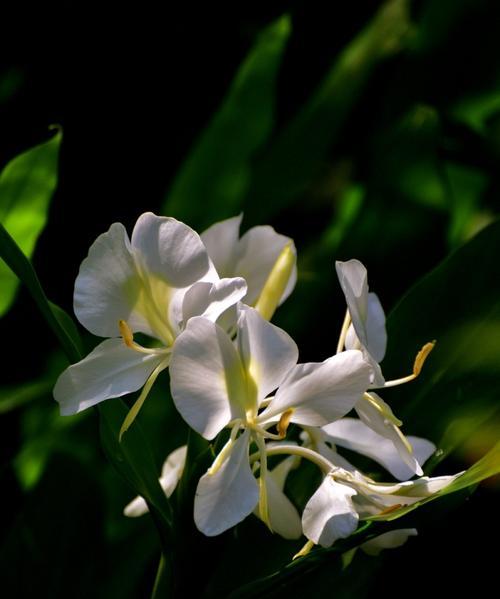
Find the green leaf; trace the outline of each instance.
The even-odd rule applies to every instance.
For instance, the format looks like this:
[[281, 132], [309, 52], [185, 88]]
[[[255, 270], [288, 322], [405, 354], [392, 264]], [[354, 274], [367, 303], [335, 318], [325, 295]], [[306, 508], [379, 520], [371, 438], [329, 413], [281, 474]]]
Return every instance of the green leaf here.
[[221, 219], [233, 215], [241, 210], [243, 200], [249, 184], [250, 162], [255, 153], [267, 140], [271, 132], [274, 120], [277, 73], [291, 28], [289, 16], [283, 16], [265, 29], [258, 37], [254, 46], [240, 67], [221, 106], [195, 145], [172, 185], [162, 210], [164, 214], [182, 219], [201, 229], [211, 224], [215, 218]]
[[[59, 151], [62, 135], [60, 129], [52, 139], [21, 154], [8, 163], [0, 175], [0, 221], [27, 257], [32, 257], [36, 243], [46, 224], [50, 202], [57, 184], [57, 171]], [[0, 298], [0, 316], [4, 314], [12, 304], [17, 288], [17, 281], [5, 263], [0, 260], [0, 287], [2, 291]]]
[[77, 362], [82, 358], [81, 348], [81, 341], [77, 330], [72, 320], [61, 308], [57, 307], [48, 300], [36, 274], [29, 260], [3, 226], [0, 223], [0, 257], [18, 278], [24, 283], [45, 319], [57, 337], [70, 362]]
[[400, 508], [384, 516], [375, 516], [369, 519], [375, 521], [379, 520], [392, 521], [406, 515], [421, 506], [435, 500], [452, 493], [460, 491], [476, 485], [485, 479], [500, 473], [500, 441], [482, 458], [468, 469], [468, 470], [439, 492], [414, 504]]
[[267, 220], [299, 197], [305, 190], [323, 166], [327, 152], [338, 137], [342, 127], [376, 66], [382, 61], [404, 47], [410, 26], [407, 0], [392, 0], [383, 4], [372, 20], [344, 49], [337, 58], [321, 84], [288, 126], [279, 134], [271, 145], [259, 158], [256, 164], [246, 204], [247, 215], [252, 222]]
[[[436, 498], [478, 483], [485, 478], [500, 472], [500, 445], [491, 446], [498, 441], [498, 426], [500, 422], [500, 408], [498, 404], [500, 339], [500, 222], [496, 222], [485, 229], [472, 240], [451, 255], [412, 288], [390, 314], [387, 322], [389, 345], [383, 368], [387, 379], [396, 378], [408, 370], [415, 354], [425, 342], [437, 339], [436, 347], [427, 359], [420, 377], [415, 382], [384, 391], [384, 398], [388, 400], [397, 414], [403, 418], [405, 432], [426, 437], [437, 443], [438, 451], [425, 469], [429, 472], [445, 457], [453, 451], [458, 458], [467, 463], [474, 463], [466, 473], [441, 492], [417, 504], [393, 512], [383, 519], [395, 519]], [[485, 456], [476, 462], [478, 454]]]
[[100, 403], [97, 407], [100, 420], [100, 432], [102, 445], [108, 458], [115, 468], [138, 494], [146, 500], [159, 531], [165, 547], [169, 546], [172, 524], [172, 514], [169, 502], [159, 483], [159, 472], [151, 451], [149, 443], [138, 421], [127, 432], [119, 442], [119, 434], [121, 426], [128, 412], [128, 408], [122, 400], [114, 399]]
[[500, 382], [500, 370], [498, 359], [500, 352], [500, 222], [496, 221], [451, 255], [412, 288], [389, 315], [387, 323], [389, 346], [382, 366], [387, 379], [397, 378], [409, 371], [417, 351], [428, 341], [436, 339], [437, 344], [427, 360], [419, 379], [409, 384], [385, 390], [384, 395], [399, 416], [404, 420], [406, 433], [424, 435], [439, 445], [441, 459], [455, 448], [461, 448], [462, 457], [471, 464], [493, 445], [481, 431], [462, 426], [460, 422], [475, 423], [476, 429], [483, 423], [491, 422], [499, 416], [498, 393]]
[[[166, 548], [170, 534], [171, 520], [171, 512], [169, 503], [159, 484], [159, 472], [154, 462], [148, 441], [137, 422], [126, 434], [121, 444], [118, 440], [119, 430], [128, 412], [127, 406], [118, 398], [111, 401], [101, 403], [97, 407], [100, 417], [102, 443], [108, 457], [118, 472], [126, 479], [136, 492], [142, 495], [148, 503], [164, 546]], [[60, 308], [49, 302], [29, 261], [6, 231], [0, 224], [0, 255], [14, 272], [26, 285], [44, 318], [56, 334], [70, 362], [78, 362], [82, 357], [78, 331], [67, 314]]]

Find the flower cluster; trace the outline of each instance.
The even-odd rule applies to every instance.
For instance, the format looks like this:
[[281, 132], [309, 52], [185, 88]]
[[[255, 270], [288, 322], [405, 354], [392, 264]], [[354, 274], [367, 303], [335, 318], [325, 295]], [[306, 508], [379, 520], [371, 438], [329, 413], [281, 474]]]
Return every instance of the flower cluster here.
[[[336, 271], [348, 306], [335, 354], [320, 363], [298, 363], [298, 346], [286, 332], [269, 322], [276, 308], [292, 293], [296, 279], [296, 254], [293, 241], [268, 226], [254, 227], [239, 238], [241, 215], [213, 225], [200, 236], [180, 221], [147, 213], [140, 216], [129, 239], [123, 225], [116, 223], [95, 241], [82, 265], [75, 284], [74, 309], [78, 320], [93, 334], [106, 338], [85, 359], [63, 371], [53, 391], [63, 414], [73, 414], [102, 401], [143, 389], [122, 426], [121, 435], [131, 426], [159, 373], [169, 367], [171, 392], [175, 407], [190, 427], [208, 440], [226, 439], [207, 472], [199, 479], [194, 505], [194, 520], [199, 530], [209, 536], [221, 534], [253, 513], [273, 531], [288, 539], [308, 538], [301, 556], [317, 544], [326, 547], [354, 532], [360, 519], [382, 515], [430, 496], [449, 484], [455, 477], [423, 477], [422, 466], [436, 449], [429, 440], [405, 436], [391, 408], [375, 391], [410, 381], [418, 376], [434, 343], [428, 343], [417, 353], [412, 374], [386, 382], [380, 366], [387, 344], [384, 312], [377, 296], [368, 290], [367, 271], [359, 261], [337, 262]], [[289, 471], [299, 468], [303, 461], [311, 461], [321, 471], [321, 483], [311, 494], [301, 514], [284, 492]], [[399, 482], [380, 483], [362, 473], [341, 454], [344, 447], [376, 462]], [[177, 448], [165, 461], [160, 482], [167, 496], [173, 493], [186, 461], [186, 447]], [[397, 545], [416, 532], [411, 529], [380, 539], [380, 547]], [[127, 516], [137, 516], [147, 511], [146, 503], [138, 497], [124, 509]], [[133, 339], [136, 332], [147, 335], [152, 342], [142, 346]]]

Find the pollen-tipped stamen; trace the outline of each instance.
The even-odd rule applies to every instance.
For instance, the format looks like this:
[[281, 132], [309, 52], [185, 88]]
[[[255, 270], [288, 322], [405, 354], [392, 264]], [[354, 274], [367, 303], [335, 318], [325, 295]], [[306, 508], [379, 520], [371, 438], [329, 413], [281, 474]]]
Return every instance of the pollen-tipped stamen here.
[[425, 344], [417, 354], [414, 363], [413, 370], [412, 374], [402, 378], [385, 382], [383, 386], [384, 388], [391, 387], [406, 383], [416, 379], [419, 375], [427, 358], [433, 349], [437, 341], [433, 341]]
[[281, 439], [285, 439], [287, 431], [291, 418], [293, 414], [294, 410], [293, 408], [289, 408], [282, 414], [279, 421], [277, 425], [278, 434]]
[[156, 355], [167, 354], [171, 353], [172, 349], [168, 347], [158, 348], [147, 348], [142, 346], [134, 341], [133, 333], [126, 321], [121, 319], [118, 322], [120, 333], [125, 345], [129, 348], [140, 353], [151, 355]]

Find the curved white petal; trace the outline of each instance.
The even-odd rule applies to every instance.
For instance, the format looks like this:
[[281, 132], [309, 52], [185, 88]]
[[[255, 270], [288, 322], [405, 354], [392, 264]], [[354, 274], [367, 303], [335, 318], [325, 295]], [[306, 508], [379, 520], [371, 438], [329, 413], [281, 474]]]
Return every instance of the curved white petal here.
[[[406, 439], [412, 448], [411, 453], [404, 440], [403, 435], [391, 421], [370, 403], [364, 400], [360, 400], [355, 407], [357, 413], [364, 424], [376, 434], [387, 441], [380, 444], [380, 459], [377, 459], [374, 455], [370, 456], [384, 466], [397, 478], [401, 480], [406, 480], [415, 474], [419, 476], [423, 474], [421, 467], [422, 463], [437, 449], [431, 442], [417, 437], [416, 447], [409, 438]], [[387, 412], [391, 412], [390, 407], [376, 393], [370, 393], [380, 405], [385, 407]], [[385, 459], [385, 464], [380, 460]]]
[[115, 337], [120, 334], [118, 323], [120, 319], [126, 320], [133, 331], [139, 331], [154, 335], [144, 318], [134, 310], [141, 294], [142, 283], [137, 271], [126, 231], [121, 223], [113, 223], [107, 232], [99, 236], [89, 249], [89, 254], [83, 261], [75, 283], [74, 296], [74, 311], [81, 324], [95, 335], [106, 337]]
[[[167, 497], [170, 497], [174, 491], [182, 475], [185, 463], [187, 452], [187, 446], [185, 445], [178, 448], [168, 455], [163, 465], [161, 476], [159, 480], [161, 486]], [[149, 511], [146, 501], [140, 496], [136, 496], [124, 509], [124, 515], [128, 517], [138, 517], [145, 514]]]
[[[238, 259], [234, 267], [234, 275], [242, 276], [247, 281], [248, 291], [244, 301], [247, 305], [254, 304], [258, 298], [273, 267], [285, 246], [291, 242], [294, 253], [296, 253], [294, 243], [289, 237], [279, 234], [270, 226], [258, 226], [250, 229], [240, 239], [238, 250]], [[296, 278], [296, 266], [294, 266], [291, 276], [279, 303], [282, 303], [290, 294], [295, 286]]]
[[272, 530], [281, 536], [286, 539], [298, 539], [302, 534], [302, 530], [301, 519], [295, 507], [275, 481], [271, 471], [266, 478], [268, 509], [269, 520]]
[[265, 320], [256, 310], [240, 303], [238, 326], [238, 342], [239, 352], [246, 371], [251, 377], [257, 388], [258, 403], [279, 386], [296, 363], [298, 358], [298, 349], [294, 341], [286, 332]]
[[376, 294], [368, 293], [367, 272], [362, 263], [357, 260], [350, 260], [346, 262], [336, 261], [336, 267], [338, 278], [346, 299], [353, 326], [360, 341], [377, 363], [382, 361], [385, 354], [387, 339], [385, 324], [385, 314]]
[[384, 533], [364, 543], [360, 547], [365, 553], [372, 556], [378, 556], [382, 550], [400, 547], [405, 544], [409, 537], [418, 535], [417, 529], [413, 528], [408, 529], [398, 529]]
[[307, 538], [323, 547], [330, 547], [337, 539], [349, 537], [356, 529], [358, 522], [358, 515], [355, 510], [351, 498], [357, 492], [350, 487], [334, 481], [328, 474], [305, 506], [302, 518], [302, 524], [304, 533]]
[[[349, 418], [344, 418], [328, 425], [323, 428], [333, 443], [366, 456], [377, 462], [381, 465], [396, 478], [403, 481], [412, 477], [416, 472], [415, 468], [410, 468], [401, 458], [396, 447], [392, 441], [376, 432], [360, 420]], [[436, 448], [434, 444], [425, 439], [414, 437], [408, 437], [409, 442], [413, 448], [413, 459], [421, 465], [433, 454]]]
[[219, 469], [213, 474], [207, 473], [201, 477], [197, 488], [194, 505], [194, 518], [197, 528], [207, 536], [214, 536], [222, 533], [240, 522], [253, 511], [259, 500], [259, 491], [257, 481], [252, 473], [248, 458], [249, 442], [249, 431], [245, 431], [236, 441], [229, 455]]
[[61, 415], [69, 415], [77, 413], [102, 401], [110, 398], [119, 397], [137, 390], [142, 387], [154, 369], [158, 366], [165, 356], [139, 353], [125, 346], [122, 339], [108, 339], [99, 344], [88, 356], [81, 361], [68, 367], [59, 377], [53, 391], [55, 400], [60, 404]]
[[360, 342], [351, 323], [348, 329], [345, 341], [345, 349], [359, 349], [363, 354], [365, 361], [367, 361], [372, 370], [370, 382], [370, 388], [378, 388], [383, 387], [385, 380], [379, 364], [363, 345]]
[[268, 418], [292, 408], [291, 422], [313, 426], [323, 426], [345, 415], [351, 410], [370, 384], [370, 367], [363, 358], [362, 352], [355, 350], [347, 350], [321, 363], [299, 364], [294, 367], [279, 389], [275, 397], [267, 409], [261, 415], [262, 419]]
[[244, 279], [237, 277], [235, 278], [225, 278], [213, 283], [209, 282], [198, 282], [192, 285], [186, 293], [183, 302], [183, 320], [185, 324], [192, 316], [203, 316], [214, 322], [217, 320], [220, 315], [243, 298], [247, 290], [247, 286]]
[[379, 364], [382, 361], [385, 355], [387, 344], [387, 335], [385, 323], [385, 314], [379, 299], [375, 293], [370, 292], [368, 295], [368, 312], [365, 324], [367, 342], [366, 347], [368, 351]]
[[239, 239], [239, 231], [243, 215], [239, 215], [216, 223], [207, 229], [201, 234], [201, 238], [208, 252], [210, 258], [214, 264], [220, 277], [231, 277], [237, 274], [234, 267], [237, 259], [237, 251]]
[[159, 217], [150, 212], [142, 214], [138, 219], [132, 234], [131, 243], [136, 259], [146, 271], [166, 281], [170, 287], [182, 288], [188, 286], [204, 277], [209, 271], [211, 266], [206, 249], [198, 234], [193, 229], [171, 217]]
[[245, 380], [240, 358], [229, 337], [219, 326], [203, 317], [193, 317], [189, 321], [184, 331], [177, 339], [173, 349], [170, 364], [171, 391], [174, 402], [181, 415], [191, 427], [206, 438], [211, 439], [233, 419], [244, 416], [244, 403], [246, 396]]

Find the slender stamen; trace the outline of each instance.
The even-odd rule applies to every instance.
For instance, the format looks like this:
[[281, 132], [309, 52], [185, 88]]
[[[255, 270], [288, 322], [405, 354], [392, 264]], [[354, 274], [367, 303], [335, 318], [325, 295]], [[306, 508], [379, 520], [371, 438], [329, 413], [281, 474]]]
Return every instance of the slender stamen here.
[[[294, 455], [308, 460], [312, 462], [322, 470], [326, 474], [327, 474], [338, 469], [328, 460], [319, 454], [307, 448], [300, 446], [284, 444], [281, 444], [266, 448], [267, 457], [274, 455]], [[258, 451], [250, 456], [250, 461], [252, 462], [258, 459], [260, 455]]]
[[241, 425], [241, 421], [237, 421], [233, 427], [231, 431], [229, 440], [227, 442], [216, 457], [211, 467], [207, 470], [207, 474], [214, 475], [220, 468], [231, 451], [236, 439], [237, 434]]
[[121, 443], [122, 436], [129, 428], [137, 416], [153, 385], [161, 371], [167, 368], [170, 358], [169, 354], [165, 359], [161, 361], [153, 371], [147, 380], [138, 398], [128, 413], [121, 427], [119, 434], [119, 440]]
[[298, 553], [293, 556], [292, 561], [305, 556], [310, 553], [310, 552], [316, 544], [313, 541], [309, 540], [306, 543]]
[[423, 366], [427, 358], [431, 352], [435, 345], [436, 341], [432, 341], [425, 344], [418, 353], [415, 359], [413, 369], [413, 373], [405, 377], [398, 379], [390, 381], [386, 381], [383, 388], [396, 386], [402, 384], [409, 382], [417, 378], [421, 372]]
[[259, 515], [261, 519], [272, 532], [272, 529], [269, 517], [268, 501], [266, 479], [268, 473], [267, 466], [267, 452], [264, 440], [259, 434], [255, 434], [254, 438], [259, 450], [260, 465], [259, 488]]
[[386, 419], [397, 427], [402, 426], [402, 421], [397, 418], [392, 411], [388, 405], [377, 400], [377, 398], [368, 393], [364, 393], [363, 399], [367, 401]]
[[348, 330], [351, 323], [351, 318], [348, 308], [346, 312], [341, 331], [337, 346], [336, 352], [337, 354], [343, 351]]

